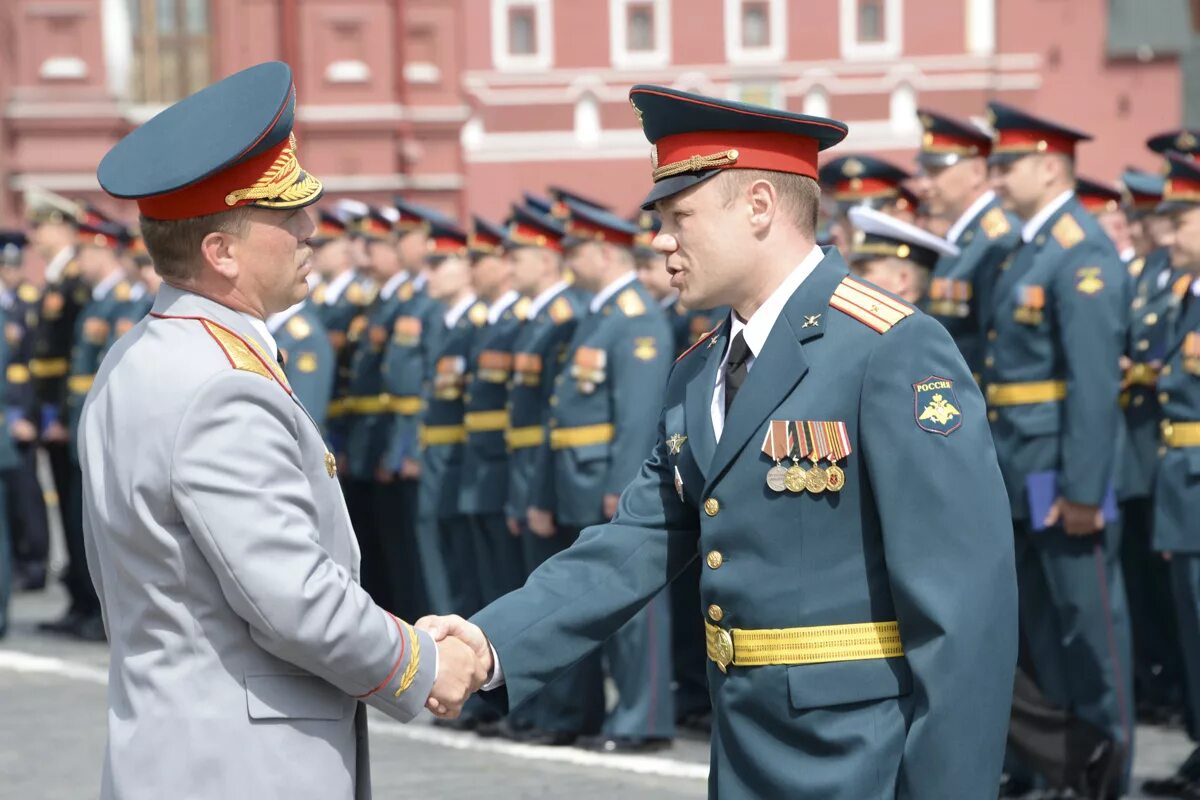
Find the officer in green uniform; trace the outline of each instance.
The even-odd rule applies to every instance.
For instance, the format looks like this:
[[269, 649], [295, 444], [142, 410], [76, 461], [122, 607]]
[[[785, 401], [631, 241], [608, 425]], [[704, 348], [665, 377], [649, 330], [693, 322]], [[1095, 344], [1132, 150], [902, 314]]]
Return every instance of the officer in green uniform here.
[[924, 310], [944, 325], [951, 334], [973, 374], [980, 375], [983, 365], [983, 334], [980, 328], [980, 309], [989, 302], [988, 294], [999, 272], [998, 267], [1019, 244], [1019, 225], [1015, 217], [1001, 208], [989, 183], [987, 158], [991, 150], [991, 137], [975, 126], [929, 110], [920, 110], [917, 114], [923, 130], [922, 144], [917, 156], [919, 172], [915, 185], [926, 214], [949, 226], [945, 237], [960, 250], [956, 256], [942, 256], [935, 265]]
[[369, 274], [381, 288], [351, 325], [347, 346], [354, 346], [346, 397], [342, 401], [346, 422], [346, 501], [362, 551], [362, 585], [378, 604], [399, 615], [395, 590], [408, 590], [408, 583], [393, 582], [383, 541], [391, 535], [391, 521], [379, 518], [379, 491], [391, 421], [387, 400], [383, 392], [382, 364], [385, 350], [401, 301], [399, 291], [408, 278], [401, 267], [395, 246], [396, 236], [393, 227], [399, 218], [398, 211], [389, 207], [372, 207], [360, 224], [359, 231], [366, 240]]
[[[451, 608], [449, 584], [432, 509], [422, 509], [418, 503], [420, 475], [419, 429], [425, 379], [431, 372], [431, 347], [445, 309], [427, 293], [429, 233], [433, 223], [450, 224], [445, 217], [430, 209], [397, 199], [396, 208], [400, 215], [396, 225], [399, 238], [397, 249], [402, 267], [411, 277], [398, 291], [399, 302], [383, 361], [383, 382], [391, 419], [391, 430], [384, 461], [385, 492], [389, 498], [387, 518], [394, 532], [387, 541], [398, 546], [388, 548], [395, 563], [419, 568], [413, 584], [423, 586], [423, 597], [413, 599], [422, 610], [443, 610]], [[426, 525], [418, 522], [418, 514], [432, 514]]]
[[471, 340], [467, 364], [468, 373], [464, 399], [464, 424], [466, 432], [458, 508], [466, 518], [474, 543], [479, 584], [485, 604], [522, 585], [526, 577], [521, 540], [507, 527], [505, 509], [508, 493], [509, 463], [505, 437], [509, 425], [508, 389], [513, 371], [513, 345], [528, 305], [513, 286], [512, 265], [505, 252], [504, 230], [475, 216], [468, 242], [473, 292], [487, 307], [487, 320]]
[[1098, 224], [1113, 243], [1122, 262], [1128, 265], [1138, 255], [1133, 244], [1129, 221], [1122, 203], [1122, 192], [1113, 186], [1094, 180], [1077, 176], [1075, 187], [1076, 197], [1085, 210], [1095, 218]]
[[[117, 253], [125, 234], [122, 226], [106, 221], [83, 221], [78, 224], [80, 237], [77, 261], [81, 278], [90, 288], [90, 299], [79, 312], [67, 381], [66, 420], [69, 433], [69, 452], [71, 467], [68, 496], [63, 506], [63, 525], [70, 561], [68, 576], [69, 585], [91, 583], [87, 568], [83, 539], [83, 512], [82, 479], [78, 450], [78, 427], [83, 405], [104, 356], [108, 350], [119, 313], [130, 298], [130, 287]], [[106, 638], [98, 607], [69, 632], [87, 641], [102, 641]]]
[[324, 434], [326, 433], [326, 415], [334, 386], [336, 363], [333, 348], [316, 308], [311, 300], [307, 299], [286, 310], [270, 316], [266, 321], [267, 327], [278, 345], [286, 376], [297, 398]]
[[120, 252], [126, 273], [126, 279], [130, 286], [129, 300], [122, 304], [118, 311], [111, 338], [108, 346], [111, 347], [117, 339], [129, 332], [137, 323], [151, 311], [158, 289], [161, 284], [161, 277], [156, 273], [140, 233], [134, 230], [128, 230]]
[[[517, 705], [613, 633], [700, 553], [713, 723], [709, 796], [841, 800], [875, 797], [984, 798], [995, 794], [1000, 772], [1016, 656], [1016, 595], [1010, 517], [978, 389], [946, 330], [918, 310], [851, 276], [837, 251], [815, 247], [817, 152], [843, 139], [847, 128], [835, 121], [651, 86], [634, 86], [631, 99], [655, 152], [655, 186], [647, 200], [661, 211], [664, 229], [656, 240], [685, 304], [730, 302], [735, 311], [716, 332], [676, 362], [669, 380], [651, 452], [622, 494], [614, 521], [585, 531], [574, 546], [539, 567], [526, 585], [475, 616], [496, 652], [491, 685], [506, 684], [497, 701]], [[451, 619], [426, 621], [434, 631], [463, 630], [485, 658], [491, 650], [470, 624]]]
[[[509, 532], [521, 537], [524, 568], [521, 582], [548, 558], [571, 544], [572, 539], [560, 530], [542, 536], [529, 530], [526, 516], [539, 455], [544, 444], [554, 380], [562, 367], [565, 349], [586, 307], [564, 279], [563, 247], [564, 229], [547, 211], [528, 206], [514, 206], [505, 233], [506, 248], [512, 264], [514, 287], [528, 302], [525, 319], [513, 342], [513, 368], [509, 400], [509, 428], [505, 434], [509, 454], [508, 493], [505, 508]], [[572, 743], [582, 732], [598, 726], [602, 703], [587, 680], [588, 670], [577, 670], [556, 681], [523, 711], [530, 729], [510, 731], [517, 739], [530, 743], [555, 746]], [[590, 702], [581, 702], [588, 690], [594, 692]], [[586, 718], [585, 709], [591, 709], [592, 719]]]
[[[13, 586], [15, 552], [10, 521], [13, 517], [8, 512], [8, 506], [11, 501], [9, 488], [13, 483], [6, 478], [21, 466], [21, 460], [11, 435], [7, 418], [4, 414], [0, 414], [0, 473], [7, 477], [0, 482], [0, 639], [4, 638], [7, 632], [9, 619], [8, 614], [9, 602]], [[9, 344], [7, 335], [0, 338], [0, 365], [10, 363]], [[0, 257], [11, 257], [4, 254], [10, 244], [17, 248], [16, 239], [0, 231]], [[6, 375], [0, 373], [0, 397], [9, 398]], [[0, 328], [6, 327], [10, 310], [0, 307]]]
[[1037, 684], [1050, 701], [1104, 731], [1126, 760], [1131, 756], [1133, 717], [1129, 627], [1119, 554], [1114, 491], [1115, 444], [1119, 427], [1120, 358], [1125, 340], [1129, 299], [1126, 271], [1109, 239], [1075, 197], [1073, 166], [1076, 143], [1091, 137], [995, 102], [989, 108], [997, 134], [991, 157], [998, 195], [1022, 219], [1022, 245], [1001, 268], [990, 306], [982, 312], [985, 335], [984, 375], [993, 434], [1009, 494], [1015, 531], [1023, 632]]
[[[567, 240], [568, 262], [579, 284], [594, 294], [573, 335], [550, 402], [549, 434], [532, 493], [528, 519], [533, 534], [558, 534], [574, 540], [583, 528], [612, 519], [621, 490], [633, 479], [653, 442], [653, 417], [644, 411], [662, 395], [674, 346], [668, 322], [654, 297], [637, 281], [632, 250], [638, 227], [608, 212], [568, 199]], [[670, 599], [667, 594], [654, 599], [604, 644], [603, 654], [620, 697], [606, 720], [604, 733], [591, 744], [605, 751], [641, 751], [660, 748], [673, 738], [675, 721], [671, 691]]]
[[37, 475], [37, 405], [34, 398], [29, 368], [30, 332], [37, 325], [41, 294], [37, 287], [25, 279], [23, 267], [23, 249], [27, 243], [26, 235], [18, 231], [0, 232], [0, 278], [2, 285], [0, 304], [5, 313], [4, 335], [8, 348], [6, 371], [6, 390], [3, 407], [7, 425], [17, 451], [18, 465], [4, 475], [9, 512], [8, 517], [15, 552], [14, 585], [17, 590], [39, 590], [45, 587], [49, 549], [49, 528], [44, 494]]
[[[1161, 413], [1161, 461], [1154, 486], [1153, 549], [1170, 557], [1168, 564], [1178, 620], [1178, 639], [1182, 648], [1190, 716], [1188, 733], [1194, 742], [1200, 740], [1200, 531], [1196, 523], [1196, 509], [1200, 507], [1200, 276], [1200, 165], [1186, 157], [1168, 156], [1169, 170], [1164, 189], [1162, 211], [1171, 217], [1174, 236], [1170, 250], [1171, 266], [1183, 274], [1180, 308], [1169, 322], [1157, 387]], [[1147, 782], [1146, 791], [1156, 796], [1200, 798], [1200, 749], [1196, 749], [1170, 779]]]
[[927, 298], [933, 271], [937, 262], [944, 258], [956, 258], [959, 254], [958, 248], [946, 240], [912, 224], [871, 208], [861, 206], [850, 209], [847, 217], [856, 232], [847, 257], [852, 273], [913, 305], [921, 306]]
[[1183, 699], [1181, 656], [1176, 638], [1174, 607], [1166, 564], [1152, 551], [1153, 485], [1158, 465], [1159, 419], [1156, 384], [1165, 351], [1169, 317], [1178, 306], [1178, 298], [1172, 294], [1173, 275], [1163, 222], [1155, 211], [1162, 198], [1163, 176], [1126, 172], [1123, 176], [1126, 198], [1124, 206], [1136, 255], [1127, 264], [1132, 297], [1128, 320], [1129, 330], [1121, 365], [1123, 373], [1120, 401], [1125, 421], [1119, 442], [1115, 476], [1121, 513], [1121, 560], [1128, 598], [1133, 642], [1133, 675], [1137, 717], [1140, 721], [1163, 723], [1178, 715]]
[[833, 219], [830, 224], [829, 235], [835, 246], [844, 249], [849, 247], [853, 231], [846, 215], [851, 206], [863, 205], [890, 213], [907, 211], [910, 202], [904, 195], [902, 184], [913, 177], [907, 171], [883, 159], [860, 154], [835, 158], [822, 165], [819, 172], [819, 183], [834, 205]]

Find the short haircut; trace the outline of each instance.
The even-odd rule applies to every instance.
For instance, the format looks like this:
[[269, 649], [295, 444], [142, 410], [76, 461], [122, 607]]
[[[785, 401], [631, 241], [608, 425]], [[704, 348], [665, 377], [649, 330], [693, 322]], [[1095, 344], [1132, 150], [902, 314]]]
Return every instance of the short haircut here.
[[775, 187], [782, 211], [788, 215], [802, 232], [810, 236], [815, 236], [821, 195], [819, 185], [814, 179], [800, 174], [758, 169], [728, 169], [717, 179], [722, 181], [723, 202], [730, 203], [735, 195], [757, 180], [766, 180]]
[[140, 216], [141, 234], [155, 269], [163, 278], [185, 281], [193, 278], [199, 273], [202, 263], [201, 253], [203, 240], [211, 233], [226, 233], [238, 236], [244, 235], [249, 224], [250, 207], [239, 207], [224, 212], [177, 220], [158, 220]]

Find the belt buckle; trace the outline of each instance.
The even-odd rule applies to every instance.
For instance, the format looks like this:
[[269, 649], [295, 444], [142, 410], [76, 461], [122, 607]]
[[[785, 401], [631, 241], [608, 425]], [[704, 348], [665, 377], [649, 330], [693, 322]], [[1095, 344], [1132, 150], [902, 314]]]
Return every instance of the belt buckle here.
[[727, 667], [732, 663], [734, 656], [734, 650], [732, 637], [729, 631], [715, 627], [710, 629], [709, 644], [709, 656], [723, 673], [727, 673]]

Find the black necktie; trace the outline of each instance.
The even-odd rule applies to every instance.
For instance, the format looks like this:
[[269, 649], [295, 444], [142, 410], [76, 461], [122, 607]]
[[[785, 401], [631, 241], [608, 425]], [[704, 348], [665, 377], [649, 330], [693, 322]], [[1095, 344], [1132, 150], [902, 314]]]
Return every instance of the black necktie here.
[[277, 348], [277, 361], [281, 369], [282, 370], [286, 370], [286, 354], [282, 348]]
[[727, 416], [736, 395], [748, 373], [748, 363], [751, 353], [740, 330], [730, 344], [729, 352], [724, 371], [725, 388], [724, 409]]

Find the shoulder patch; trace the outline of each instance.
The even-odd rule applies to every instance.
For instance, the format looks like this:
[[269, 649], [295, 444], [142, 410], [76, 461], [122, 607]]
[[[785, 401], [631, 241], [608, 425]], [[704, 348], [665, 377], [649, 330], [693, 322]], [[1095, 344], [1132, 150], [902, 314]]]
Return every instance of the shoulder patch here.
[[902, 320], [914, 313], [915, 309], [899, 300], [888, 297], [881, 291], [848, 275], [834, 291], [829, 303], [830, 307], [841, 311], [880, 333], [885, 333]]
[[549, 306], [548, 313], [553, 322], [557, 324], [561, 324], [571, 320], [574, 316], [574, 310], [568, 300], [562, 296], [558, 296]]
[[470, 322], [477, 327], [483, 326], [487, 323], [488, 313], [488, 308], [484, 303], [480, 302], [472, 306], [469, 310], [467, 315]]
[[288, 320], [285, 327], [287, 331], [294, 339], [301, 340], [310, 335], [312, 330], [310, 323], [305, 319], [298, 315], [294, 315]]
[[1012, 229], [1009, 221], [1002, 209], [998, 207], [994, 207], [983, 216], [980, 223], [982, 229], [988, 239], [995, 239], [1006, 234]]
[[33, 284], [23, 283], [18, 290], [18, 296], [21, 301], [28, 304], [36, 303], [40, 296], [38, 289]]
[[630, 288], [621, 292], [616, 299], [616, 303], [624, 315], [628, 317], [636, 317], [645, 313], [646, 307], [640, 296], [635, 289]]
[[258, 347], [222, 325], [207, 319], [199, 318], [200, 323], [222, 350], [233, 368], [253, 373], [277, 382], [291, 395], [291, 389], [286, 379], [277, 368], [269, 364], [269, 357]]
[[918, 427], [927, 432], [947, 436], [962, 426], [962, 414], [957, 407], [959, 403], [954, 390], [954, 382], [949, 379], [931, 375], [913, 385], [914, 395], [914, 413]]
[[1063, 249], [1070, 249], [1085, 238], [1085, 233], [1072, 215], [1064, 214], [1054, 225], [1051, 231], [1052, 235]]
[[1131, 261], [1128, 266], [1128, 271], [1130, 276], [1136, 279], [1141, 275], [1144, 270], [1145, 264], [1145, 257], [1138, 257]]
[[[675, 363], [677, 363], [694, 351], [701, 345], [716, 335], [717, 331], [721, 328], [723, 321], [718, 323], [715, 327], [699, 336], [694, 343], [675, 359]], [[711, 343], [708, 345], [711, 347]]]
[[651, 361], [657, 356], [657, 344], [654, 337], [636, 337], [634, 345], [634, 355], [637, 359], [645, 361]]
[[1102, 271], [1100, 267], [1086, 267], [1076, 270], [1076, 290], [1082, 294], [1089, 296], [1095, 295], [1105, 288], [1105, 284], [1101, 276]]

